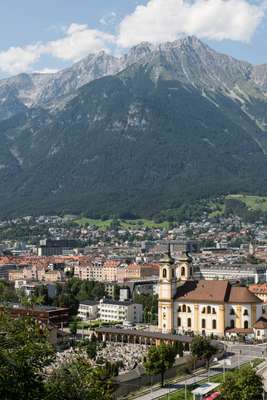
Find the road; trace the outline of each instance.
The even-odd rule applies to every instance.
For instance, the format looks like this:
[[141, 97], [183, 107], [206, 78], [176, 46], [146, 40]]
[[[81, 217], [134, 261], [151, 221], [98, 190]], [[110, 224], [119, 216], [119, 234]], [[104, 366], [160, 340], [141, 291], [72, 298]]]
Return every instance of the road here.
[[[244, 364], [253, 360], [256, 358], [264, 358], [266, 355], [266, 345], [253, 345], [233, 344], [228, 342], [225, 343], [227, 352], [229, 356], [212, 366], [209, 375], [211, 377], [220, 374], [224, 370], [237, 368]], [[208, 380], [207, 372], [206, 374], [201, 373], [182, 381], [178, 381], [167, 386], [163, 388], [156, 388], [151, 392], [141, 396], [134, 399], [136, 400], [154, 400], [167, 395], [177, 390], [204, 380]]]

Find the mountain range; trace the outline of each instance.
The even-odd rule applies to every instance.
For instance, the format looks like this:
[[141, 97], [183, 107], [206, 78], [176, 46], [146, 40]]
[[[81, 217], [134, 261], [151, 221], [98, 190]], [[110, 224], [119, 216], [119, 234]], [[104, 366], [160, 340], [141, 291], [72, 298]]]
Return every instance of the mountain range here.
[[0, 215], [12, 215], [54, 213], [85, 213], [91, 216], [133, 214], [143, 216], [154, 216], [163, 210], [174, 209], [185, 203], [222, 194], [243, 192], [248, 193], [267, 194], [267, 77], [267, 65], [254, 66], [250, 64], [216, 52], [195, 37], [187, 37], [174, 42], [157, 45], [143, 43], [131, 49], [126, 56], [116, 57], [104, 52], [92, 54], [69, 68], [54, 74], [23, 74], [0, 81]]

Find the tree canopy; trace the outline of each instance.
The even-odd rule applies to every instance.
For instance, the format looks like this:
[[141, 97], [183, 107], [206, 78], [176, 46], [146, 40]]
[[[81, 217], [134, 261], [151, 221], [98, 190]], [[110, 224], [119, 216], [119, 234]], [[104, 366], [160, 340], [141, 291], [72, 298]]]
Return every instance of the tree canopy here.
[[250, 366], [246, 366], [237, 371], [226, 373], [226, 378], [222, 388], [223, 399], [228, 400], [262, 400], [263, 386], [261, 377], [257, 375], [255, 370]]
[[150, 347], [146, 358], [144, 362], [144, 366], [147, 374], [152, 375], [161, 375], [161, 385], [164, 386], [164, 377], [167, 370], [171, 368], [174, 364], [177, 353], [176, 349], [174, 346], [166, 344], [160, 344], [162, 345]]

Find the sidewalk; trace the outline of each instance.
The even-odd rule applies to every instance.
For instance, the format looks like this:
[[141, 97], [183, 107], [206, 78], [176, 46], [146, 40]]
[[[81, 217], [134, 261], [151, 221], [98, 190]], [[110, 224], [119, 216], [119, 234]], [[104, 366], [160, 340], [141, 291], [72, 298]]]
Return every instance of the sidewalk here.
[[[204, 380], [208, 379], [207, 373], [203, 374], [203, 373], [181, 381], [177, 381], [177, 383], [167, 384], [167, 386], [163, 388], [157, 389], [153, 392], [153, 391], [145, 395], [138, 397], [134, 398], [134, 400], [154, 400], [167, 395], [180, 389], [184, 389], [186, 387]], [[214, 371], [210, 371], [209, 377], [215, 376], [220, 374], [220, 372]]]

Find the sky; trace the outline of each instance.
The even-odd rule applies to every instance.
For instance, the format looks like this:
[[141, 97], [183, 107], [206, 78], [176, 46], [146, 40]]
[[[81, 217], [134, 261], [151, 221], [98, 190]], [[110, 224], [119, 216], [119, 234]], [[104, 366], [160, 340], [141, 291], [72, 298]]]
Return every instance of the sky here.
[[7, 0], [0, 0], [0, 79], [24, 72], [54, 72], [73, 64], [89, 54], [104, 50], [117, 55], [127, 52], [129, 48], [143, 41], [158, 43], [175, 40], [186, 35], [194, 35], [216, 50], [255, 64], [267, 63], [267, 0]]

